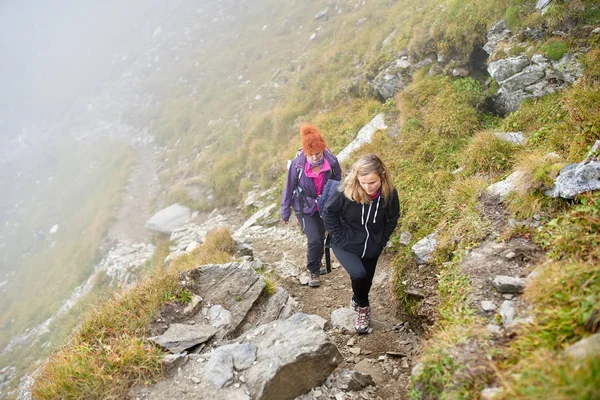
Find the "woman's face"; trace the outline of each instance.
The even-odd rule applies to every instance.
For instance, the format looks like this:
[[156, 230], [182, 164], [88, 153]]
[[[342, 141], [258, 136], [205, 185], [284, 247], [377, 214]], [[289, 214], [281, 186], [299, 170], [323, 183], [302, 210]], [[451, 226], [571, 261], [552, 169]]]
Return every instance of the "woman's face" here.
[[318, 162], [323, 158], [323, 154], [324, 154], [322, 151], [317, 153], [311, 154], [306, 154], [306, 158], [307, 158], [309, 162], [314, 163]]
[[363, 176], [359, 176], [358, 179], [360, 185], [367, 193], [370, 196], [374, 195], [380, 189], [381, 185], [381, 177], [375, 172], [373, 172]]

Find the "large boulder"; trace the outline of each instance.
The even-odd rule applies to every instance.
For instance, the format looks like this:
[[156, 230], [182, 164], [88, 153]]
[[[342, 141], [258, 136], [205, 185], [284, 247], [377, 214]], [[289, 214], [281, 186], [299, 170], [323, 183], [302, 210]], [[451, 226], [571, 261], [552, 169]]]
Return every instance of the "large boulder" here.
[[170, 206], [159, 211], [150, 218], [145, 224], [145, 228], [152, 231], [169, 234], [177, 228], [185, 224], [189, 219], [191, 215], [190, 209], [177, 203], [175, 203]]
[[359, 131], [355, 139], [339, 153], [337, 157], [340, 162], [347, 159], [352, 152], [364, 144], [370, 143], [375, 132], [379, 130], [387, 129], [384, 119], [385, 115], [384, 113], [380, 113], [375, 116], [372, 120]]
[[413, 71], [414, 70], [413, 65], [408, 56], [404, 55], [398, 59], [393, 61], [382, 70], [373, 80], [371, 84], [375, 92], [384, 100], [386, 100], [395, 96], [395, 94], [407, 87], [411, 80]]
[[564, 167], [560, 172], [555, 181], [555, 187], [544, 192], [547, 196], [554, 197], [561, 197], [567, 199], [572, 199], [577, 195], [586, 192], [600, 190], [600, 161], [585, 161], [578, 164], [571, 164]]

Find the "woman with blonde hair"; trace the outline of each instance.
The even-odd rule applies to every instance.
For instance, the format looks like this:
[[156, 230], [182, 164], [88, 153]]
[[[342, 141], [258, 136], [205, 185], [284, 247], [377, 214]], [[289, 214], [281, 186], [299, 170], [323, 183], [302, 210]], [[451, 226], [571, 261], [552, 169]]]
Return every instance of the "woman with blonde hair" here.
[[366, 333], [369, 328], [371, 313], [369, 302], [369, 294], [378, 259], [396, 226], [399, 218], [399, 203], [398, 194], [393, 185], [393, 180], [385, 164], [375, 154], [369, 154], [360, 158], [353, 166], [351, 171], [337, 192], [332, 195], [325, 206], [324, 224], [332, 239], [331, 247], [337, 259], [350, 275], [353, 292], [349, 307], [358, 313], [355, 329], [359, 333]]

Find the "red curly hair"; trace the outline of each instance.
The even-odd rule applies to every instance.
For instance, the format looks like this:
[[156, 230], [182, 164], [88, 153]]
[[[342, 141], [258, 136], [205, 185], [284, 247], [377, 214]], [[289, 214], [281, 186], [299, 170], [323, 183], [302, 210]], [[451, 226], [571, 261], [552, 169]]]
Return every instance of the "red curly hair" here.
[[305, 124], [300, 127], [300, 131], [302, 138], [302, 146], [304, 153], [310, 155], [318, 153], [323, 151], [327, 148], [326, 143], [318, 128], [313, 125]]

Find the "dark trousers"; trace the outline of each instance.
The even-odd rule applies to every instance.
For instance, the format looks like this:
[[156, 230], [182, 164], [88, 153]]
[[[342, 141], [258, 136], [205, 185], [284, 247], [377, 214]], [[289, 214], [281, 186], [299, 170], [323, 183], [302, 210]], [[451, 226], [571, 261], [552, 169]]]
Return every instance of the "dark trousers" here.
[[353, 297], [358, 306], [363, 307], [369, 306], [369, 294], [372, 284], [378, 257], [374, 258], [361, 258], [357, 255], [344, 250], [332, 243], [331, 247], [337, 259], [350, 275], [353, 292]]
[[324, 252], [325, 229], [322, 218], [317, 211], [314, 215], [305, 215], [302, 217], [297, 215], [298, 220], [307, 238], [307, 267], [311, 273], [315, 273], [318, 274], [322, 264], [321, 262]]

